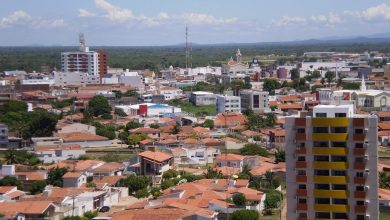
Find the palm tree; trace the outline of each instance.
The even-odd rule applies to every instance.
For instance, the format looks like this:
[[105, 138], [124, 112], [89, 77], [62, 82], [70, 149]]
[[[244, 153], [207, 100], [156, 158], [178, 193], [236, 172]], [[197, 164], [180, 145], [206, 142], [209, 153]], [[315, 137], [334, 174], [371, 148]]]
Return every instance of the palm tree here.
[[5, 152], [4, 158], [4, 162], [9, 165], [16, 164], [20, 163], [19, 162], [19, 159], [17, 155], [15, 150], [9, 150]]
[[273, 181], [275, 178], [276, 177], [274, 172], [268, 171], [266, 171], [266, 172], [263, 177], [263, 178], [267, 183], [268, 186], [271, 186]]

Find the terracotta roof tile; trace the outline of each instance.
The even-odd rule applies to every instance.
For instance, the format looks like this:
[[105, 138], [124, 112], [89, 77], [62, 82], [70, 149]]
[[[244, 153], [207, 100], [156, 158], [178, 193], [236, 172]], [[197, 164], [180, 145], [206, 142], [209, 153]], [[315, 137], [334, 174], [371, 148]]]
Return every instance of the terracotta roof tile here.
[[68, 133], [61, 133], [57, 134], [58, 136], [59, 137], [65, 141], [63, 142], [72, 142], [89, 141], [104, 141], [109, 139], [107, 138], [102, 136], [96, 135], [90, 133], [76, 132], [72, 132]]
[[155, 161], [160, 162], [160, 163], [170, 159], [174, 157], [173, 156], [169, 154], [162, 152], [157, 152], [159, 151], [154, 152], [150, 151], [145, 151], [141, 153], [140, 152], [139, 156], [146, 158], [150, 160], [154, 160]]

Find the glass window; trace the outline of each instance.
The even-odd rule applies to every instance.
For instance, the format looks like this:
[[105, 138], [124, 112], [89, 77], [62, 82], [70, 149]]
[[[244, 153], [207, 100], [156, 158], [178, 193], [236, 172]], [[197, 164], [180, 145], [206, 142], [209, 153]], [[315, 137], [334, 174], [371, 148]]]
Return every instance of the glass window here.
[[315, 170], [314, 174], [315, 172], [315, 175], [324, 176], [329, 176], [329, 170]]
[[332, 162], [346, 162], [347, 161], [347, 157], [345, 156], [332, 156], [331, 159]]
[[328, 131], [328, 127], [314, 127], [313, 129], [313, 133], [328, 133], [329, 129]]
[[329, 156], [320, 155], [316, 155], [314, 158], [315, 161], [325, 161], [325, 162], [329, 161]]
[[347, 199], [333, 199], [332, 204], [348, 204], [348, 203]]
[[331, 217], [330, 213], [328, 212], [316, 212], [315, 215], [316, 218], [330, 219]]
[[335, 113], [335, 117], [346, 117], [346, 113]]
[[347, 190], [347, 185], [345, 184], [333, 184], [333, 185], [332, 189], [335, 190]]
[[333, 213], [333, 219], [348, 219], [348, 217], [347, 213]]
[[328, 184], [316, 184], [315, 187], [315, 189], [324, 190], [329, 190], [330, 189], [330, 185]]
[[330, 198], [316, 198], [315, 201], [316, 204], [330, 204]]
[[327, 113], [316, 113], [316, 117], [325, 117], [326, 118], [327, 117]]

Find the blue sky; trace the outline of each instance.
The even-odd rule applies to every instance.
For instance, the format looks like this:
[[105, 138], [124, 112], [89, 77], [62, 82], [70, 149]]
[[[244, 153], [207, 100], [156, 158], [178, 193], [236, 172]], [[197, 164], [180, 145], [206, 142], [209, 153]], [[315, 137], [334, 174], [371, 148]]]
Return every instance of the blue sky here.
[[275, 0], [269, 1], [261, 0], [115, 0], [0, 0], [0, 46], [25, 45], [78, 45], [78, 32], [84, 32], [88, 45], [128, 46], [149, 45], [166, 45], [183, 43], [185, 26], [190, 26], [190, 40], [195, 43], [212, 43], [286, 41], [328, 37], [333, 36], [359, 36], [386, 32], [390, 31], [390, 1], [364, 0]]

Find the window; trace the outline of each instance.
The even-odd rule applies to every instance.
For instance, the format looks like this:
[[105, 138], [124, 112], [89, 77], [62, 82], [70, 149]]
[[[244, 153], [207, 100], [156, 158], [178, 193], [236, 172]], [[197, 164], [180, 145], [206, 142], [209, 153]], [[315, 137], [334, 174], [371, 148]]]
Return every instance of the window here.
[[313, 145], [315, 147], [329, 147], [329, 143], [327, 142], [314, 142]]
[[306, 189], [306, 185], [304, 184], [299, 184], [298, 187], [300, 189]]
[[356, 218], [356, 220], [365, 220], [365, 216], [363, 215], [357, 215]]
[[314, 174], [315, 172], [315, 175], [324, 176], [329, 176], [329, 170], [315, 170]]
[[343, 205], [348, 204], [348, 203], [347, 199], [333, 199], [332, 204], [342, 204]]
[[253, 108], [259, 108], [260, 105], [259, 100], [259, 95], [253, 95]]
[[345, 143], [347, 142], [333, 142], [332, 145], [334, 147], [344, 147], [345, 148], [347, 144]]
[[356, 201], [356, 205], [365, 205], [365, 202], [363, 201]]
[[363, 143], [355, 143], [355, 148], [363, 148]]
[[316, 113], [316, 117], [322, 117], [326, 118], [327, 117], [327, 113]]
[[356, 157], [355, 160], [355, 162], [362, 163], [360, 162], [364, 162], [364, 158], [362, 157]]
[[347, 161], [347, 157], [345, 156], [332, 156], [331, 159], [332, 162], [346, 162]]
[[333, 219], [348, 219], [348, 217], [347, 213], [333, 213]]
[[305, 156], [299, 156], [297, 160], [300, 161], [306, 161], [305, 158]]
[[356, 172], [356, 177], [363, 177], [364, 173], [362, 172]]
[[316, 198], [315, 201], [316, 204], [330, 204], [330, 199], [328, 198]]
[[314, 127], [313, 129], [313, 133], [328, 133], [329, 132], [328, 127]]
[[299, 198], [298, 201], [299, 204], [306, 204], [306, 198]]
[[328, 184], [316, 184], [315, 187], [315, 189], [324, 190], [329, 190], [330, 189], [330, 185]]
[[298, 170], [298, 175], [302, 175], [305, 176], [306, 175], [306, 171], [304, 170]]
[[363, 134], [363, 129], [355, 129], [355, 134]]
[[347, 185], [345, 184], [333, 184], [333, 185], [332, 189], [335, 190], [347, 190]]
[[315, 156], [314, 159], [314, 161], [318, 161], [327, 162], [329, 161], [329, 156], [319, 155], [320, 156]]
[[307, 213], [299, 213], [299, 218], [307, 218]]
[[334, 127], [333, 131], [334, 129], [334, 133], [347, 133], [347, 127]]
[[364, 186], [356, 186], [356, 191], [364, 191]]
[[332, 176], [347, 176], [347, 174], [345, 170], [333, 170], [332, 172]]
[[335, 113], [335, 117], [346, 117], [346, 113]]
[[331, 218], [331, 216], [329, 212], [316, 212], [315, 215], [316, 218], [329, 219]]
[[305, 133], [305, 128], [298, 128], [297, 131], [297, 133]]

